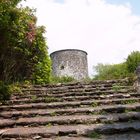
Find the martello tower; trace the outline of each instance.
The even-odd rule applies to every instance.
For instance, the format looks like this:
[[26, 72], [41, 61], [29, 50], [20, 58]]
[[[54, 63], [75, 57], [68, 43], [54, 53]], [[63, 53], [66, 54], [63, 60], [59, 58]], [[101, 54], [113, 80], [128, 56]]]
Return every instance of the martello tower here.
[[88, 77], [88, 69], [87, 58], [87, 54], [86, 52], [82, 50], [72, 49], [65, 49], [67, 50], [62, 50], [56, 51], [52, 53], [51, 54], [50, 56], [52, 61], [52, 65], [53, 75], [56, 76], [60, 76], [58, 77], [65, 76], [69, 76], [74, 78], [78, 80], [80, 80], [84, 79]]

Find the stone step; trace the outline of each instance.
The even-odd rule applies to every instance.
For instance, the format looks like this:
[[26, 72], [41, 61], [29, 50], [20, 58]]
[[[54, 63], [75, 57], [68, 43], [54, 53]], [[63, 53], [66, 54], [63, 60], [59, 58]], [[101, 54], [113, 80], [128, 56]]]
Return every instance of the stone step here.
[[[64, 136], [60, 137], [62, 136], [58, 136], [55, 138], [48, 138], [50, 139], [46, 138], [40, 139], [43, 140], [93, 140], [93, 138], [81, 137], [83, 136], [76, 137], [68, 136]], [[95, 139], [94, 138], [94, 140], [95, 140]]]
[[130, 132], [134, 131], [135, 132], [140, 132], [140, 123], [139, 121], [137, 122], [126, 122], [122, 123], [106, 124], [98, 124], [80, 125], [69, 125], [55, 126], [31, 127], [21, 127], [4, 129], [0, 131], [1, 137], [1, 139], [8, 138], [17, 138], [15, 139], [21, 138], [25, 138], [34, 139], [34, 137], [40, 136], [40, 138], [49, 138], [53, 137], [70, 136], [74, 135], [75, 136], [87, 136], [91, 135], [95, 133], [100, 134], [113, 134]]
[[133, 103], [135, 104], [123, 105], [108, 105], [96, 107], [80, 108], [75, 108], [57, 109], [40, 109], [32, 108], [28, 110], [24, 111], [26, 110], [16, 111], [18, 110], [6, 111], [1, 111], [0, 113], [0, 117], [3, 118], [12, 118], [27, 117], [44, 116], [52, 116], [69, 115], [77, 115], [84, 114], [82, 115], [89, 114], [93, 114], [91, 115], [97, 114], [97, 115], [101, 114], [118, 113], [122, 113], [131, 111], [135, 111], [139, 112], [140, 110], [140, 105], [138, 102], [137, 104]]
[[16, 120], [10, 119], [1, 119], [0, 124], [0, 128], [5, 128], [23, 126], [29, 127], [34, 126], [39, 126], [43, 125], [47, 126], [54, 125], [69, 125], [76, 124], [74, 125], [81, 124], [95, 124], [100, 123], [113, 124], [115, 122], [126, 122], [131, 121], [131, 122], [135, 120], [140, 120], [140, 113], [138, 112], [130, 112], [126, 113], [117, 114], [101, 115], [80, 115], [62, 116], [50, 116], [52, 117], [46, 116], [48, 117], [37, 116], [30, 118], [20, 118]]
[[131, 133], [132, 131], [135, 133], [140, 131], [140, 102], [140, 95], [136, 93], [132, 85], [128, 85], [129, 79], [124, 79], [122, 80], [118, 80], [96, 81], [88, 83], [72, 83], [66, 84], [48, 85], [40, 86], [42, 85], [26, 86], [22, 86], [22, 93], [14, 93], [10, 101], [0, 106], [0, 139], [5, 140], [26, 140], [43, 139], [52, 140], [59, 139], [64, 140], [71, 139], [88, 140], [97, 138], [98, 134], [102, 135], [102, 139], [112, 139], [111, 134], [116, 135], [119, 133]]
[[28, 104], [16, 105], [7, 106], [9, 105], [4, 105], [2, 106], [1, 104], [0, 109], [1, 111], [13, 109], [20, 110], [25, 110], [34, 108], [39, 109], [57, 108], [55, 109], [60, 108], [68, 108], [85, 107], [90, 106], [95, 107], [104, 105], [108, 105], [123, 104], [128, 104], [139, 103], [140, 99], [140, 98], [128, 98], [126, 99], [117, 99], [101, 100], [87, 100], [81, 101], [65, 102], [61, 102], [45, 103], [32, 103]]
[[110, 99], [114, 98], [112, 99], [123, 98], [127, 98], [140, 97], [140, 94], [136, 93], [127, 93], [123, 94], [121, 93], [119, 93], [117, 94], [100, 95], [90, 95], [84, 96], [86, 95], [78, 96], [68, 96], [64, 97], [64, 96], [60, 98], [56, 96], [46, 96], [48, 95], [43, 96], [39, 97], [41, 96], [38, 97], [38, 95], [34, 95], [27, 98], [18, 99], [14, 99], [7, 102], [8, 105], [17, 104], [32, 103], [36, 103], [43, 102], [48, 103], [53, 102], [57, 102], [72, 101], [78, 101], [89, 100], [93, 99], [98, 100]]
[[[63, 87], [67, 86], [71, 86], [72, 88], [72, 86], [83, 85], [94, 85], [109, 84], [117, 84], [115, 83], [120, 84], [127, 84], [127, 86], [130, 82], [131, 81], [127, 78], [128, 79], [122, 79], [108, 80], [95, 80], [87, 82], [80, 82], [66, 83], [50, 84], [52, 85], [48, 84], [43, 86], [46, 87], [62, 87], [63, 85]], [[38, 85], [33, 86], [36, 87], [38, 87]]]
[[[20, 139], [16, 138], [17, 139], [13, 138], [12, 137], [12, 140], [38, 140], [38, 139], [41, 140], [71, 140], [69, 139], [74, 140], [93, 140], [93, 138], [84, 137], [83, 135], [83, 137], [81, 136], [77, 137], [79, 136], [71, 137], [73, 136], [61, 136], [63, 137], [59, 136], [58, 136], [50, 138], [43, 138], [40, 136], [34, 136], [31, 138], [26, 139], [28, 138], [18, 138]], [[11, 140], [11, 139], [11, 138], [4, 138], [1, 140]], [[94, 138], [94, 140], [95, 140], [95, 139]]]
[[119, 134], [109, 135], [104, 135], [96, 134], [96, 133], [92, 135], [90, 139], [90, 137], [84, 137], [78, 136], [80, 137], [76, 136], [78, 137], [74, 136], [76, 137], [72, 136], [64, 136], [60, 137], [60, 136], [53, 138], [43, 138], [40, 140], [139, 140], [140, 138], [140, 133], [136, 132], [130, 132], [128, 133]]
[[119, 89], [117, 90], [122, 89], [128, 89], [133, 87], [131, 86], [119, 86], [115, 85], [117, 86], [110, 85], [106, 86], [107, 85], [101, 85], [97, 87], [96, 88], [93, 84], [93, 86], [85, 86], [71, 87], [61, 87], [56, 89], [52, 88], [44, 88], [46, 87], [36, 88], [22, 89], [23, 92], [29, 92], [27, 91], [34, 92], [42, 92], [40, 91], [44, 92], [44, 91], [56, 93], [57, 91], [57, 93], [60, 92], [60, 93], [63, 92], [77, 92], [86, 91], [90, 91], [101, 90], [101, 91], [105, 90], [109, 90], [113, 89], [115, 90]]
[[114, 90], [100, 91], [101, 90], [92, 91], [84, 92], [86, 91], [78, 92], [69, 92], [63, 93], [65, 92], [59, 93], [57, 93], [53, 94], [55, 93], [51, 93], [44, 91], [45, 92], [31, 93], [26, 94], [22, 93], [24, 94], [19, 94], [15, 96], [13, 94], [12, 99], [19, 99], [28, 98], [32, 98], [32, 96], [43, 97], [49, 96], [52, 97], [62, 97], [77, 96], [82, 96], [97, 95], [103, 95], [118, 94], [120, 93], [125, 94], [134, 92], [135, 93], [134, 89], [132, 88], [130, 89], [123, 89], [115, 91]]
[[130, 85], [129, 82], [129, 80], [127, 79], [120, 79], [116, 80], [106, 80], [102, 81], [104, 80], [99, 81], [98, 79], [98, 81], [84, 82], [67, 83], [62, 84], [64, 83], [53, 84], [49, 84], [42, 86], [44, 85], [39, 85], [27, 86], [29, 85], [25, 86], [21, 86], [26, 89], [30, 87], [35, 88], [40, 88], [44, 87], [50, 89], [52, 89], [53, 87], [54, 90], [58, 88], [64, 89], [65, 88], [71, 89], [72, 88], [78, 88], [83, 87], [81, 88], [86, 87], [95, 87], [102, 86], [106, 87], [114, 85]]

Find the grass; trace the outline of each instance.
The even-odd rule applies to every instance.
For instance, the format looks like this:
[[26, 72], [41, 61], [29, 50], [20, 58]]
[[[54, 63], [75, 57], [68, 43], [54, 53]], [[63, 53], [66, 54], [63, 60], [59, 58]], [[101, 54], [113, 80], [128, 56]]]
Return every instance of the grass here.
[[53, 112], [49, 115], [54, 116], [58, 115], [55, 113], [57, 112]]
[[31, 95], [31, 100], [34, 101], [38, 98], [36, 97], [38, 96], [34, 95], [32, 97]]
[[129, 109], [125, 109], [124, 112], [125, 113], [131, 112], [130, 111]]
[[47, 126], [48, 128], [52, 126], [52, 125], [53, 124], [50, 123], [46, 124], [46, 128]]
[[58, 99], [54, 97], [45, 97], [45, 102], [47, 103], [55, 101], [59, 100]]
[[104, 121], [104, 124], [111, 124], [115, 123], [111, 120], [106, 120], [108, 121]]
[[72, 77], [68, 76], [64, 76], [60, 77], [52, 76], [51, 80], [51, 84], [64, 83], [76, 82], [76, 80]]
[[102, 110], [98, 111], [96, 111], [89, 113], [92, 115], [107, 115], [108, 113], [106, 111]]
[[95, 132], [90, 133], [88, 136], [89, 138], [96, 139], [100, 139], [101, 138], [101, 134], [98, 134], [100, 133], [93, 131]]
[[97, 107], [99, 104], [100, 103], [94, 102], [90, 105], [93, 107]]
[[112, 90], [116, 91], [116, 92], [122, 89], [121, 85], [119, 84], [113, 84], [112, 86]]
[[138, 102], [137, 100], [131, 99], [129, 100], [123, 100], [122, 99], [121, 104], [132, 104]]

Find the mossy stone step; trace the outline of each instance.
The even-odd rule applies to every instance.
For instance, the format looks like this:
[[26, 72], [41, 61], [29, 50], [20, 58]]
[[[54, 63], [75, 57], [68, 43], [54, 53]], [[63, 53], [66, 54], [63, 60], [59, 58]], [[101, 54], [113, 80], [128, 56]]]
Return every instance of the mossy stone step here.
[[140, 105], [138, 102], [137, 104], [133, 103], [135, 104], [123, 105], [113, 105], [115, 106], [109, 105], [98, 107], [96, 107], [92, 108], [94, 107], [82, 108], [74, 108], [58, 109], [60, 108], [56, 109], [35, 109], [37, 108], [32, 109], [32, 108], [28, 110], [23, 110], [19, 111], [15, 110], [7, 111], [1, 111], [0, 113], [0, 117], [3, 118], [11, 118], [28, 117], [33, 117], [38, 115], [41, 116], [53, 116], [58, 115], [56, 116], [65, 115], [72, 115], [76, 114], [80, 115], [81, 114], [85, 115], [86, 114], [90, 114], [94, 115], [95, 114], [99, 115], [100, 114], [117, 113], [123, 113], [131, 111], [135, 111], [139, 112], [140, 110]]
[[125, 122], [130, 121], [132, 122], [136, 120], [140, 120], [140, 113], [138, 112], [131, 112], [127, 113], [116, 114], [102, 115], [80, 115], [62, 116], [57, 116], [47, 117], [37, 116], [30, 118], [20, 118], [16, 120], [8, 119], [2, 119], [0, 123], [0, 128], [15, 126], [29, 126], [27, 127], [35, 126], [39, 126], [43, 125], [47, 126], [54, 125], [69, 125], [76, 124], [74, 125], [81, 124], [95, 124], [100, 123], [113, 124], [115, 122]]
[[130, 132], [134, 131], [135, 132], [140, 132], [140, 123], [139, 121], [137, 122], [130, 122], [123, 123], [107, 124], [100, 124], [82, 125], [69, 125], [71, 126], [65, 125], [60, 126], [38, 127], [21, 127], [5, 129], [6, 130], [1, 132], [1, 136], [2, 140], [4, 138], [32, 138], [36, 136], [40, 136], [43, 138], [49, 138], [57, 136], [67, 136], [71, 135], [84, 136], [88, 136], [95, 132], [101, 134], [109, 134], [126, 133], [130, 131]]
[[37, 98], [41, 97], [44, 98], [42, 97], [46, 98], [44, 97], [53, 98], [58, 98], [69, 97], [74, 96], [72, 97], [79, 96], [95, 96], [108, 95], [119, 94], [123, 94], [125, 95], [130, 93], [134, 93], [136, 92], [132, 89], [122, 89], [124, 90], [113, 91], [115, 90], [100, 91], [96, 90], [98, 91], [90, 92], [79, 92], [75, 93], [77, 92], [70, 93], [72, 92], [68, 93], [60, 93], [62, 94], [58, 93], [56, 94], [48, 93], [44, 92], [46, 93], [31, 94], [25, 95], [24, 94], [21, 96], [11, 96], [13, 97], [10, 99], [15, 100], [28, 99], [26, 98], [33, 99], [35, 97], [39, 97]]
[[46, 103], [33, 103], [29, 104], [15, 105], [10, 106], [6, 105], [0, 106], [0, 109], [1, 111], [14, 109], [17, 110], [25, 110], [34, 108], [39, 109], [43, 109], [47, 108], [45, 109], [54, 108], [71, 108], [82, 107], [86, 107], [90, 106], [95, 107], [105, 105], [126, 104], [128, 104], [139, 103], [140, 99], [140, 98], [128, 98], [124, 99], [117, 99], [101, 100], [88, 100], [80, 101], [66, 102], [62, 102]]
[[88, 86], [88, 88], [84, 87], [86, 88], [82, 88], [66, 89], [61, 90], [63, 89], [56, 89], [58, 90], [43, 88], [43, 87], [39, 89], [33, 89], [35, 88], [29, 89], [22, 89], [22, 92], [25, 94], [19, 94], [17, 93], [12, 95], [20, 96], [28, 94], [36, 94], [41, 93], [45, 94], [43, 93], [54, 94], [59, 94], [66, 93], [81, 92], [88, 92], [93, 91], [91, 92], [98, 91], [103, 91], [110, 90], [115, 91], [119, 90], [118, 91], [122, 89], [126, 90], [133, 89], [133, 90], [135, 89], [131, 86], [119, 86], [103, 87], [102, 86], [100, 87], [92, 88], [94, 87], [89, 88]]
[[38, 98], [38, 95], [34, 95], [27, 98], [17, 99], [10, 100], [10, 101], [5, 104], [11, 105], [16, 104], [34, 103], [45, 102], [45, 103], [58, 102], [73, 101], [81, 101], [94, 99], [95, 100], [101, 100], [110, 99], [114, 98], [112, 99], [125, 98], [129, 98], [140, 97], [140, 94], [136, 93], [128, 93], [124, 94], [120, 93], [116, 94], [115, 92], [115, 94], [101, 95], [90, 95], [84, 96], [86, 95], [80, 96], [68, 96], [60, 98], [55, 96], [39, 96]]

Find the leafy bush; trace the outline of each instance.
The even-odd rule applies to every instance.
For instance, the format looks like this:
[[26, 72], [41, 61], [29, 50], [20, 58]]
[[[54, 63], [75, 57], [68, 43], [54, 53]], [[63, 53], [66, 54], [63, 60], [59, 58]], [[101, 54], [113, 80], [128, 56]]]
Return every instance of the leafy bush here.
[[22, 0], [11, 0], [13, 1], [7, 0], [1, 0], [0, 9], [0, 65], [0, 80], [7, 82], [11, 82], [29, 80], [34, 82], [35, 83], [48, 83], [50, 79], [51, 65], [44, 36], [42, 35], [45, 33], [45, 29], [43, 26], [37, 27], [36, 24], [37, 19], [34, 14], [35, 10], [27, 7], [25, 8], [19, 7], [21, 8], [17, 8], [17, 4]]
[[7, 100], [9, 100], [13, 92], [14, 93], [22, 93], [21, 86], [22, 85], [17, 82], [12, 84], [7, 84], [1, 81], [0, 82], [0, 102], [2, 102], [2, 103], [6, 101]]
[[22, 91], [19, 83], [14, 83], [9, 85], [9, 90], [11, 94], [14, 93], [22, 93]]
[[100, 64], [102, 63], [99, 64], [93, 68], [96, 70], [97, 74], [94, 76], [94, 80], [104, 80], [109, 79], [107, 80], [112, 79], [119, 79], [124, 78], [128, 76], [128, 72], [126, 68], [126, 64], [125, 63], [115, 64], [110, 65], [112, 64]]
[[122, 78], [129, 77], [134, 81], [133, 79], [135, 79], [135, 73], [134, 73], [136, 69], [140, 64], [140, 52], [138, 51], [134, 51], [129, 55], [128, 56], [125, 62], [118, 64], [104, 64], [100, 63], [96, 66], [94, 66], [94, 68], [97, 74], [94, 77], [95, 80], [99, 80], [114, 79], [118, 79]]
[[58, 77], [54, 77], [56, 76], [52, 77], [51, 82], [52, 83], [63, 83], [74, 82], [76, 80], [72, 77], [66, 76]]
[[127, 69], [129, 73], [134, 73], [134, 72], [138, 66], [139, 64], [140, 66], [140, 52], [138, 51], [134, 51], [129, 55], [128, 56], [126, 60]]
[[0, 81], [0, 102], [2, 102], [10, 99], [11, 94], [9, 86], [4, 83], [5, 82]]

